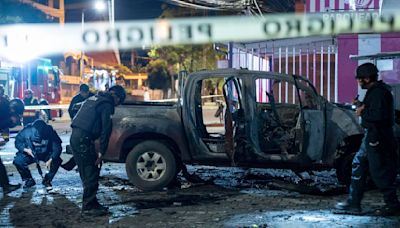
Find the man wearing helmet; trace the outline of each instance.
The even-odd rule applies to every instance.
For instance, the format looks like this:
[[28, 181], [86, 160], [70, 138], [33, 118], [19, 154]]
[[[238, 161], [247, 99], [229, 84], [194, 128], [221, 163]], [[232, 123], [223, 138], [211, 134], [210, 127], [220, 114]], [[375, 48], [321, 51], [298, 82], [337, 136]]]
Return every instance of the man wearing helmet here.
[[356, 114], [361, 117], [362, 121], [361, 125], [365, 128], [366, 133], [363, 139], [359, 150], [354, 157], [352, 164], [352, 174], [348, 197], [347, 201], [339, 203], [335, 207], [340, 211], [346, 213], [360, 213], [366, 176], [368, 169], [373, 181], [383, 194], [384, 198], [385, 206], [380, 209], [375, 211], [375, 215], [393, 215], [400, 212], [400, 204], [397, 197], [395, 184], [396, 172], [396, 163], [395, 140], [393, 133], [394, 115], [393, 97], [390, 90], [390, 87], [381, 81], [378, 81], [378, 69], [373, 63], [366, 63], [359, 66], [356, 71], [356, 79], [363, 90], [367, 88], [367, 92], [363, 101], [356, 111]]
[[[83, 186], [83, 191], [82, 214], [99, 216], [108, 214], [108, 209], [99, 203], [96, 196], [98, 188], [98, 182], [102, 159], [107, 149], [112, 128], [112, 121], [111, 117], [114, 112], [114, 107], [119, 105], [125, 100], [126, 94], [122, 86], [117, 85], [112, 87], [106, 92], [101, 92], [94, 96], [88, 98], [82, 105], [71, 123], [72, 131], [70, 143], [76, 163], [79, 171]], [[95, 152], [95, 146], [94, 141], [99, 138], [100, 144], [99, 151]]]
[[[24, 110], [24, 105], [22, 101], [18, 99], [14, 99], [10, 101], [6, 97], [2, 96], [0, 98], [0, 130], [2, 130], [14, 127], [19, 124], [22, 114]], [[5, 194], [18, 189], [21, 185], [16, 185], [10, 184], [6, 171], [5, 167], [2, 162], [0, 157], [0, 185], [3, 189], [3, 193]]]

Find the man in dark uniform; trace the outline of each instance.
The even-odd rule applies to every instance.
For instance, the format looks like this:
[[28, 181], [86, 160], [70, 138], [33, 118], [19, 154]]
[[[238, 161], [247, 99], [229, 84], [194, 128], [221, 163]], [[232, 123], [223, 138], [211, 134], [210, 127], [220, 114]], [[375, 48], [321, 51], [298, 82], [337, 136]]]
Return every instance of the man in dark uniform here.
[[[68, 109], [68, 112], [72, 121], [73, 117], [74, 118], [78, 111], [82, 103], [80, 103], [84, 101], [89, 97], [90, 97], [94, 95], [93, 93], [89, 91], [89, 86], [86, 84], [81, 84], [80, 87], [80, 92], [76, 95], [73, 97]], [[69, 171], [73, 169], [76, 165], [75, 161], [73, 157], [71, 157], [67, 162], [61, 165], [65, 170]], [[69, 144], [66, 147], [66, 153], [71, 154], [72, 154], [72, 150]]]
[[375, 184], [383, 194], [385, 206], [380, 209], [375, 211], [375, 215], [384, 215], [382, 216], [397, 214], [400, 210], [400, 204], [397, 197], [395, 184], [396, 170], [396, 164], [395, 141], [393, 133], [394, 117], [393, 97], [390, 90], [390, 87], [381, 81], [377, 81], [378, 77], [378, 69], [373, 63], [366, 63], [359, 66], [356, 71], [356, 78], [362, 89], [368, 89], [362, 104], [356, 109], [356, 114], [362, 118], [361, 125], [365, 128], [366, 132], [359, 150], [354, 157], [352, 165], [352, 174], [349, 195], [347, 201], [336, 204], [336, 209], [343, 213], [354, 213], [356, 214], [361, 212], [361, 201], [363, 196], [365, 181], [368, 170]]
[[[79, 171], [83, 186], [83, 194], [82, 215], [88, 215], [101, 216], [108, 214], [108, 209], [99, 203], [96, 196], [98, 188], [98, 182], [102, 157], [107, 149], [112, 127], [112, 122], [111, 117], [114, 112], [114, 107], [120, 104], [125, 100], [126, 94], [122, 86], [117, 85], [112, 87], [106, 92], [99, 93], [95, 96], [89, 97], [83, 104], [74, 118], [71, 125], [72, 131], [70, 142], [75, 160]], [[94, 141], [100, 138], [100, 150], [96, 153]]]
[[74, 109], [75, 104], [85, 101], [87, 98], [93, 96], [94, 94], [89, 91], [89, 86], [86, 84], [81, 84], [79, 93], [73, 97], [69, 106], [68, 110], [71, 120], [73, 119], [77, 112], [76, 109]]
[[[28, 89], [24, 91], [24, 97], [23, 101], [26, 107], [27, 106], [32, 106], [39, 105], [39, 103], [37, 99], [33, 96], [34, 94], [34, 92], [30, 89]], [[30, 110], [26, 112], [25, 112], [23, 120], [24, 127], [30, 123], [39, 118], [39, 112], [37, 111]]]
[[25, 90], [24, 94], [24, 98], [23, 100], [25, 105], [27, 106], [34, 105], [38, 105], [39, 103], [37, 99], [33, 97], [33, 91], [29, 89]]
[[36, 184], [29, 170], [28, 165], [37, 162], [42, 161], [46, 162], [46, 166], [50, 168], [48, 173], [43, 177], [42, 184], [48, 189], [52, 187], [51, 183], [62, 161], [60, 157], [62, 150], [62, 142], [60, 138], [53, 128], [42, 120], [37, 120], [30, 124], [26, 125], [23, 130], [18, 133], [15, 140], [15, 146], [18, 150], [13, 162], [21, 176], [22, 180], [25, 181], [24, 188], [30, 188]]
[[[13, 127], [20, 123], [20, 120], [24, 110], [24, 105], [22, 101], [18, 99], [14, 99], [10, 101], [4, 97], [0, 97], [0, 130], [2, 130]], [[19, 188], [20, 186], [19, 184], [17, 185], [10, 184], [5, 167], [2, 162], [0, 157], [0, 185], [3, 189], [3, 194], [6, 194]]]

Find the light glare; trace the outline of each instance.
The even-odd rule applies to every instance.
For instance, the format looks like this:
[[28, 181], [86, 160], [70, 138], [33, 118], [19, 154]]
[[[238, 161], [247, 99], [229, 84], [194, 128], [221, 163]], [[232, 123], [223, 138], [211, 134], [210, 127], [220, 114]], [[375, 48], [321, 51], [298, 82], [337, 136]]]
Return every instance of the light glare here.
[[104, 11], [106, 8], [106, 4], [102, 1], [97, 1], [95, 4], [95, 9], [99, 11]]

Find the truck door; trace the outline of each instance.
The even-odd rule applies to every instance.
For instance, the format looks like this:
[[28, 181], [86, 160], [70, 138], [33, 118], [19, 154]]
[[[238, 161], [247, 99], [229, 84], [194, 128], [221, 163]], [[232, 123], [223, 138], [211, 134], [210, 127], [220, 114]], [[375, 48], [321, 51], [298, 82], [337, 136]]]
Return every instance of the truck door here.
[[226, 104], [225, 119], [225, 150], [227, 154], [233, 163], [235, 162], [235, 148], [237, 144], [235, 143], [236, 136], [243, 130], [238, 127], [244, 125], [240, 124], [243, 122], [244, 114], [242, 107], [240, 83], [238, 79], [234, 77], [229, 77], [225, 82], [223, 88], [223, 93], [225, 100]]
[[317, 94], [314, 88], [310, 82], [304, 80], [300, 80], [300, 78], [295, 78], [296, 85], [300, 102], [301, 110], [300, 123], [300, 127], [303, 131], [301, 151], [302, 155], [306, 155], [312, 161], [316, 161], [320, 160], [324, 151], [325, 137], [325, 124], [324, 105], [324, 101]]

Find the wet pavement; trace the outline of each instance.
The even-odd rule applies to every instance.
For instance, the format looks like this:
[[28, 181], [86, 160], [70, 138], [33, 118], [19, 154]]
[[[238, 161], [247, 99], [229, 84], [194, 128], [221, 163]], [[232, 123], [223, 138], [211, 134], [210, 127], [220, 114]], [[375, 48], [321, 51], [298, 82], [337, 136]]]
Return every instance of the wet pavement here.
[[[35, 167], [30, 167], [37, 184], [30, 190], [20, 189], [7, 195], [0, 195], [0, 226], [13, 227], [400, 227], [400, 217], [376, 217], [371, 214], [373, 210], [383, 205], [381, 194], [376, 190], [367, 191], [363, 204], [364, 216], [340, 215], [334, 214], [332, 208], [335, 203], [346, 198], [345, 188], [337, 183], [334, 170], [310, 173], [302, 173], [303, 179], [288, 170], [224, 168], [205, 166], [188, 166], [189, 172], [198, 174], [206, 183], [189, 183], [183, 177], [179, 177], [180, 184], [160, 191], [144, 192], [130, 184], [127, 177], [124, 164], [105, 163], [102, 169], [98, 195], [99, 201], [110, 209], [110, 214], [102, 217], [82, 217], [80, 213], [82, 189], [79, 175], [75, 170], [68, 172], [61, 168], [53, 181], [53, 190], [48, 192], [41, 183], [41, 179]], [[12, 164], [8, 164], [9, 176], [12, 183], [20, 183], [21, 179]], [[61, 125], [60, 135], [65, 144], [69, 139], [68, 127]], [[1, 155], [3, 160], [12, 159], [12, 151], [8, 151], [11, 155]], [[64, 160], [68, 159], [71, 155], [63, 154]], [[2, 146], [0, 153], [8, 152]], [[8, 149], [14, 149], [9, 144]]]

